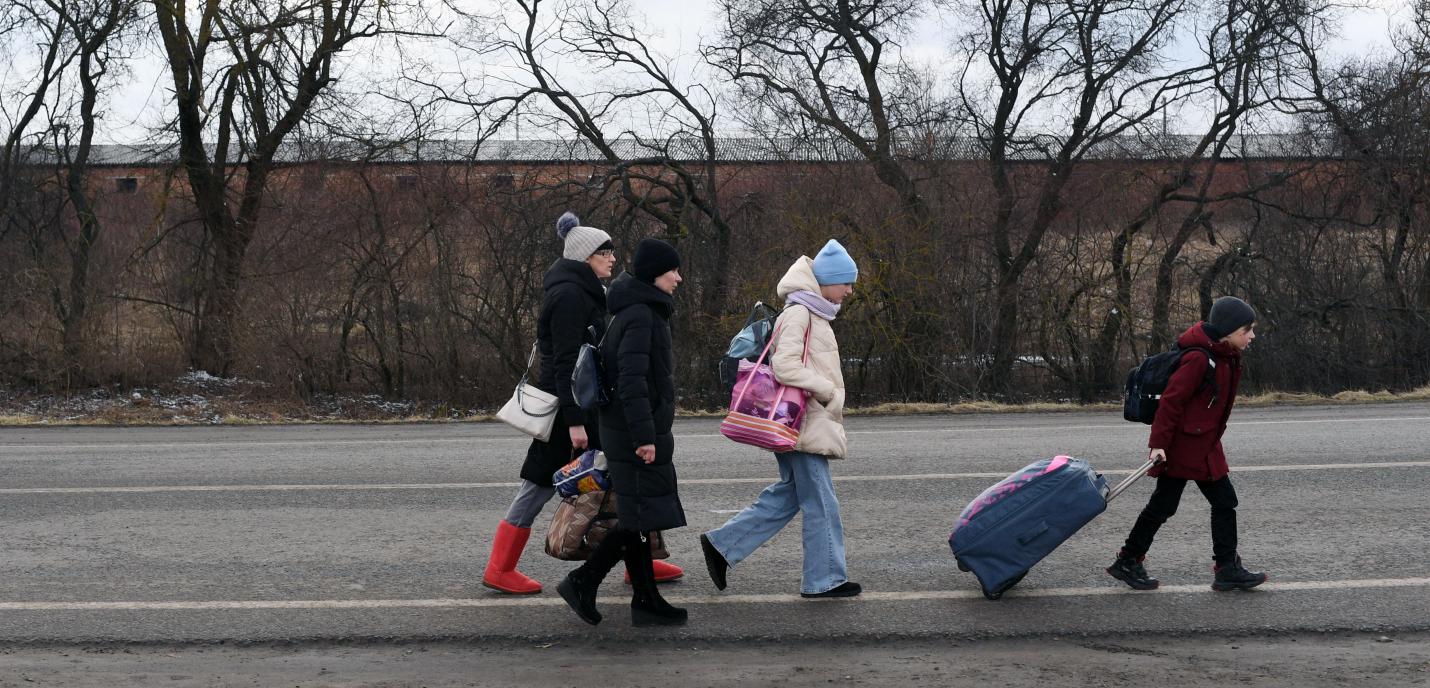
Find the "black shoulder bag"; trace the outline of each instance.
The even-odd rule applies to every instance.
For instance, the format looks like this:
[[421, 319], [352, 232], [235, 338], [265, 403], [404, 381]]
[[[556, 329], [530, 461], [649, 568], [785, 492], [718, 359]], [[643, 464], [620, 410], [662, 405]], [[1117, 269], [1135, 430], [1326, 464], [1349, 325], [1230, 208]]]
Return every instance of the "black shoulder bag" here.
[[[592, 412], [610, 401], [606, 388], [600, 349], [605, 337], [604, 333], [600, 341], [593, 344], [589, 341], [581, 345], [572, 373], [571, 386], [575, 402], [583, 411]], [[593, 340], [595, 336], [595, 326], [590, 326], [587, 330]]]

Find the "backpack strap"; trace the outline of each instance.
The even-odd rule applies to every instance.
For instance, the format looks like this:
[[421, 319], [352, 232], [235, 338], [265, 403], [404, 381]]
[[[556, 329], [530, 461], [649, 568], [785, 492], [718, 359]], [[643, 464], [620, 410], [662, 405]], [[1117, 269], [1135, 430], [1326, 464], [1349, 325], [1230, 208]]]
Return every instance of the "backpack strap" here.
[[1179, 346], [1182, 355], [1192, 351], [1197, 351], [1203, 353], [1206, 357], [1208, 364], [1203, 380], [1197, 391], [1199, 392], [1204, 389], [1210, 388], [1212, 391], [1212, 398], [1208, 405], [1208, 408], [1215, 404], [1220, 392], [1215, 373], [1217, 363], [1214, 356], [1210, 350], [1204, 347], [1188, 347], [1182, 350]]

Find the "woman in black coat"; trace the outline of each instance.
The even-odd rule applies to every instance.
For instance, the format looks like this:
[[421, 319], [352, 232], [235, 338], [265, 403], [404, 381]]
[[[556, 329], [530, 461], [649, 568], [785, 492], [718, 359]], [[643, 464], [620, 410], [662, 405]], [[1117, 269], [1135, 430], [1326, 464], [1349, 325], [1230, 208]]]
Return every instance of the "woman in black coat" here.
[[561, 595], [583, 620], [595, 625], [602, 619], [595, 605], [597, 588], [608, 572], [624, 557], [633, 584], [632, 619], [635, 626], [681, 624], [688, 618], [685, 610], [668, 605], [656, 589], [649, 542], [649, 532], [686, 526], [673, 463], [673, 426], [675, 399], [672, 340], [668, 321], [674, 310], [673, 292], [681, 281], [678, 253], [670, 245], [655, 239], [645, 239], [637, 246], [631, 269], [613, 282], [606, 298], [613, 317], [601, 351], [604, 369], [614, 384], [614, 396], [600, 413], [600, 430], [612, 485], [617, 498], [618, 527], [603, 540], [585, 564], [570, 573], [557, 587]]
[[[530, 533], [531, 525], [555, 492], [551, 475], [571, 460], [577, 451], [600, 446], [597, 424], [576, 403], [571, 390], [571, 376], [581, 345], [588, 340], [595, 344], [604, 330], [606, 311], [605, 290], [600, 280], [611, 277], [615, 260], [611, 237], [601, 229], [581, 226], [577, 216], [567, 211], [557, 222], [557, 235], [563, 242], [563, 254], [547, 271], [543, 280], [544, 298], [537, 325], [537, 346], [542, 360], [536, 386], [558, 397], [560, 404], [549, 441], [532, 441], [520, 472], [522, 482], [507, 515], [499, 525], [482, 582], [486, 587], [512, 594], [532, 594], [541, 592], [541, 584], [515, 570]], [[587, 328], [594, 327], [596, 339], [592, 340]]]

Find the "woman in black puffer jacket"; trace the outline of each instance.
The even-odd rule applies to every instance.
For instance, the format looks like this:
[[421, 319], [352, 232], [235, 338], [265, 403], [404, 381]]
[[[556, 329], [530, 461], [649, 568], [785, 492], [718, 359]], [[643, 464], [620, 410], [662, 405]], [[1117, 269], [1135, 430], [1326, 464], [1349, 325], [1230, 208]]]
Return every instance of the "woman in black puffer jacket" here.
[[600, 281], [611, 276], [615, 261], [611, 237], [601, 229], [581, 226], [578, 217], [568, 211], [557, 221], [557, 235], [563, 242], [562, 257], [553, 263], [543, 278], [544, 298], [537, 325], [537, 345], [542, 363], [535, 386], [558, 397], [560, 404], [549, 441], [532, 440], [520, 473], [522, 480], [518, 493], [498, 528], [482, 582], [486, 587], [512, 594], [533, 594], [542, 591], [540, 583], [515, 570], [529, 536], [531, 525], [554, 493], [552, 474], [572, 459], [575, 451], [600, 447], [596, 418], [588, 417], [575, 402], [570, 381], [580, 346], [591, 338], [588, 330], [594, 326], [598, 340], [605, 327], [606, 308], [605, 290]]
[[595, 625], [602, 619], [595, 605], [597, 588], [608, 572], [624, 557], [633, 582], [632, 619], [635, 626], [683, 624], [687, 618], [686, 610], [669, 605], [656, 589], [648, 534], [686, 526], [673, 463], [673, 426], [675, 400], [672, 340], [668, 321], [674, 310], [673, 292], [681, 281], [678, 253], [670, 245], [655, 239], [643, 239], [637, 247], [630, 271], [614, 280], [606, 298], [613, 317], [601, 351], [606, 374], [614, 381], [614, 396], [600, 413], [600, 429], [617, 507], [619, 526], [604, 539], [585, 564], [570, 573], [557, 587], [561, 595], [583, 620]]

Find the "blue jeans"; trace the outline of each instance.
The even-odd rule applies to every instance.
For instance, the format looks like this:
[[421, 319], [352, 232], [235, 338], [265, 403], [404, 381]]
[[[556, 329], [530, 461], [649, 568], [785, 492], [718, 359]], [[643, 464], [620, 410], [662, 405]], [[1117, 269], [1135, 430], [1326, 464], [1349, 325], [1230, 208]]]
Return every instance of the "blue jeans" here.
[[791, 452], [776, 455], [781, 479], [764, 490], [754, 502], [719, 528], [705, 534], [732, 568], [781, 530], [797, 513], [803, 511], [803, 552], [802, 593], [822, 593], [837, 587], [847, 581], [844, 538], [838, 502], [834, 492], [828, 458], [814, 454]]

